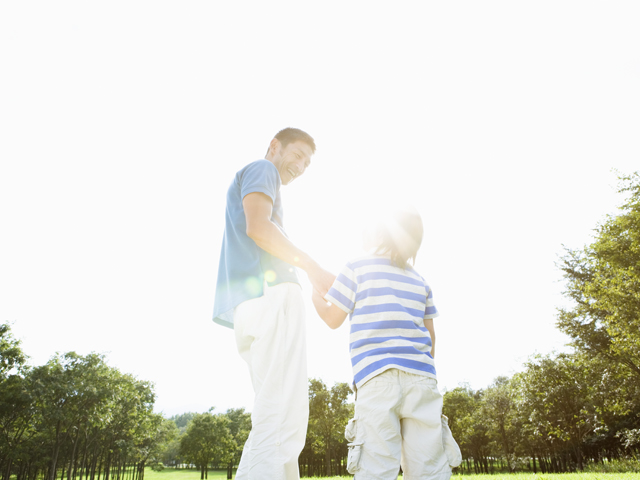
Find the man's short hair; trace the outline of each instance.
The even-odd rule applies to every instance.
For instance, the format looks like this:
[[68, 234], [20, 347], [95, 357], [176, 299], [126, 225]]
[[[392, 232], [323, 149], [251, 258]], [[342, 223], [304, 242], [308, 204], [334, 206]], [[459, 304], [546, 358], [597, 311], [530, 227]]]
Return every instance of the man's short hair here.
[[301, 141], [309, 145], [310, 149], [311, 147], [312, 154], [315, 153], [316, 147], [314, 140], [310, 135], [302, 130], [296, 128], [288, 127], [281, 130], [276, 134], [274, 138], [278, 139], [284, 149], [288, 144], [298, 141]]

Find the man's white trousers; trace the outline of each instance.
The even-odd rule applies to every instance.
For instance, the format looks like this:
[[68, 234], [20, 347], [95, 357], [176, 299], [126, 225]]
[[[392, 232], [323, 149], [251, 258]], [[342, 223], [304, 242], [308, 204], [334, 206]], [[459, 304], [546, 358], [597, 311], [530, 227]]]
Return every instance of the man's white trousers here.
[[301, 286], [293, 283], [284, 283], [271, 287], [265, 287], [264, 296], [241, 303], [234, 311], [234, 328], [238, 351], [248, 365], [255, 394], [254, 406], [251, 414], [252, 429], [243, 450], [241, 461], [236, 476], [236, 480], [299, 480], [298, 458], [304, 446], [308, 419], [308, 391], [305, 314]]

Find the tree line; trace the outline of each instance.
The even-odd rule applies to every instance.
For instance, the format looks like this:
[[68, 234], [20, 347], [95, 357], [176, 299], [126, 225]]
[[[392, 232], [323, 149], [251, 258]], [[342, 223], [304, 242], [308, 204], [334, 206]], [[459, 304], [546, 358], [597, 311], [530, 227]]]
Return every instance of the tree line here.
[[[173, 467], [192, 465], [199, 469], [203, 480], [207, 478], [209, 469], [227, 469], [227, 478], [231, 479], [233, 471], [239, 464], [243, 447], [251, 429], [251, 415], [242, 409], [228, 409], [225, 413], [214, 413], [213, 409], [205, 413], [187, 413], [173, 416], [169, 420], [173, 422], [172, 431], [158, 458], [162, 466]], [[353, 414], [353, 404], [348, 402], [351, 392], [347, 383], [337, 383], [329, 389], [320, 379], [309, 379], [309, 421], [305, 445], [299, 459], [301, 475], [307, 477], [341, 475], [346, 474], [347, 442], [344, 437], [344, 427]]]
[[627, 456], [638, 456], [640, 444], [640, 175], [620, 176], [619, 192], [627, 196], [618, 215], [610, 215], [596, 228], [593, 243], [580, 249], [566, 249], [558, 264], [566, 281], [565, 296], [571, 300], [571, 307], [558, 310], [557, 327], [571, 338], [572, 352], [531, 357], [522, 370], [511, 378], [501, 377], [485, 389], [475, 391], [468, 386], [461, 386], [444, 394], [444, 412], [448, 415], [453, 434], [459, 442], [466, 462], [461, 466], [462, 470], [487, 473], [501, 466], [511, 471], [522, 470], [557, 472], [580, 470], [589, 462], [596, 463]]
[[[464, 384], [444, 394], [444, 412], [449, 418], [450, 427], [462, 450], [464, 461], [459, 468], [463, 473], [488, 473], [499, 471], [563, 472], [581, 470], [588, 464], [614, 460], [618, 458], [638, 456], [640, 441], [640, 175], [620, 176], [619, 192], [627, 196], [618, 215], [610, 215], [596, 228], [593, 243], [580, 249], [566, 249], [558, 264], [566, 283], [565, 296], [573, 302], [571, 307], [558, 310], [557, 327], [571, 338], [572, 352], [533, 356], [525, 364], [523, 370], [512, 377], [499, 377], [487, 387], [478, 391]], [[300, 458], [301, 474], [311, 476], [345, 474], [347, 447], [343, 435], [344, 427], [353, 413], [353, 405], [348, 403], [349, 391], [347, 384], [337, 384], [329, 390], [320, 380], [311, 379], [309, 388], [310, 416], [307, 441]]]
[[190, 412], [174, 416], [169, 419], [172, 432], [163, 446], [161, 453], [158, 457], [158, 461], [152, 468], [193, 466], [201, 471], [201, 479], [208, 479], [208, 470], [213, 469], [227, 469], [227, 478], [232, 479], [233, 470], [239, 463], [243, 447], [251, 428], [250, 414], [245, 412], [244, 408], [234, 409], [228, 409], [226, 413], [213, 414], [213, 407], [207, 413], [194, 413]]
[[[640, 174], [621, 176], [619, 191], [627, 196], [618, 215], [610, 215], [595, 229], [594, 242], [580, 249], [566, 249], [558, 263], [566, 282], [565, 296], [571, 300], [571, 307], [558, 310], [557, 327], [571, 338], [572, 352], [534, 356], [513, 377], [498, 377], [490, 386], [476, 391], [466, 384], [444, 393], [444, 412], [463, 453], [462, 473], [490, 473], [498, 470], [543, 472], [563, 472], [583, 469], [587, 464], [640, 455], [640, 223]], [[102, 355], [57, 354], [43, 366], [31, 367], [7, 324], [0, 324], [0, 480], [37, 480], [143, 480], [145, 466], [196, 466], [205, 480], [209, 468], [227, 468], [228, 479], [239, 462], [243, 446], [251, 427], [250, 414], [241, 409], [230, 409], [223, 413], [188, 413], [167, 419], [153, 411], [155, 396], [152, 385], [107, 365]], [[299, 461], [302, 476], [346, 475], [347, 444], [342, 433], [353, 412], [348, 384], [338, 383], [329, 388], [319, 379], [309, 379], [310, 416], [306, 442]]]
[[[640, 175], [620, 176], [620, 192], [627, 195], [618, 215], [609, 216], [596, 228], [593, 243], [580, 249], [566, 249], [558, 264], [566, 282], [565, 296], [573, 302], [571, 308], [558, 309], [557, 327], [571, 338], [572, 352], [533, 356], [525, 364], [523, 370], [512, 377], [498, 377], [487, 388], [475, 390], [466, 384], [444, 393], [444, 412], [449, 418], [449, 425], [462, 450], [464, 460], [459, 470], [464, 473], [489, 473], [497, 471], [565, 472], [583, 469], [587, 464], [614, 460], [618, 458], [638, 456], [640, 444], [640, 293]], [[353, 405], [348, 402], [350, 392], [347, 384], [337, 384], [329, 390], [320, 380], [311, 379], [309, 387], [310, 417], [306, 444], [300, 458], [300, 469], [303, 476], [346, 475], [347, 446], [343, 434], [345, 425], [353, 413]], [[233, 461], [237, 464], [240, 452], [238, 448]]]
[[[123, 373], [107, 364], [103, 355], [93, 353], [83, 356], [73, 352], [55, 355], [44, 366], [30, 367], [18, 341], [12, 334], [9, 324], [0, 324], [0, 480], [35, 480], [143, 480], [145, 467], [160, 469], [166, 467], [194, 467], [200, 470], [202, 479], [206, 479], [210, 468], [226, 469], [229, 479], [239, 463], [243, 447], [251, 428], [251, 416], [243, 409], [229, 409], [224, 413], [215, 413], [213, 408], [204, 413], [187, 413], [167, 418], [153, 411], [155, 396], [152, 384]], [[353, 405], [347, 401], [350, 394], [348, 384], [340, 383], [328, 389], [321, 380], [311, 379], [309, 386], [310, 419], [305, 446], [300, 458], [300, 466], [305, 476], [345, 474], [347, 447], [343, 434], [344, 426], [353, 413]]]
[[155, 399], [152, 385], [107, 365], [102, 355], [94, 354], [82, 356], [72, 352], [56, 355], [44, 365], [32, 368], [26, 364], [27, 357], [20, 348], [20, 342], [14, 338], [8, 324], [0, 324], [0, 478], [6, 480], [15, 475], [16, 480], [56, 479], [65, 480], [142, 480], [146, 463], [155, 455], [166, 434], [167, 423], [162, 416], [152, 412]]
[[486, 389], [474, 390], [465, 384], [444, 394], [444, 412], [449, 418], [450, 427], [462, 450], [464, 461], [460, 468], [465, 473], [493, 473], [497, 471], [548, 473], [570, 472], [583, 469], [588, 463], [598, 463], [626, 457], [638, 456], [640, 444], [638, 436], [640, 424], [640, 382], [628, 376], [629, 371], [596, 359], [591, 359], [582, 353], [536, 356], [527, 363], [524, 371], [516, 374], [511, 378], [499, 377]]

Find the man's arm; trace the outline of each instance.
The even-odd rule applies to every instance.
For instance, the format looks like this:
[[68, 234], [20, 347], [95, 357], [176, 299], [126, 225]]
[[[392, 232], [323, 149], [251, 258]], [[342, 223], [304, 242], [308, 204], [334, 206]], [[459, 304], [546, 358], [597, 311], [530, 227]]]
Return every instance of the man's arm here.
[[431, 353], [432, 358], [435, 358], [435, 349], [436, 341], [435, 330], [434, 326], [433, 319], [424, 319], [424, 324], [425, 328], [429, 331], [431, 339], [432, 344]]
[[321, 318], [330, 328], [335, 329], [342, 325], [348, 314], [335, 305], [327, 303], [322, 297], [318, 291], [314, 289], [312, 296], [312, 300], [315, 308], [318, 314]]
[[328, 292], [336, 277], [329, 272], [323, 269], [308, 255], [293, 244], [271, 220], [272, 210], [272, 202], [269, 196], [259, 192], [255, 192], [246, 195], [243, 199], [243, 205], [247, 226], [246, 233], [262, 249], [288, 263], [301, 268], [306, 272], [313, 287], [323, 296]]

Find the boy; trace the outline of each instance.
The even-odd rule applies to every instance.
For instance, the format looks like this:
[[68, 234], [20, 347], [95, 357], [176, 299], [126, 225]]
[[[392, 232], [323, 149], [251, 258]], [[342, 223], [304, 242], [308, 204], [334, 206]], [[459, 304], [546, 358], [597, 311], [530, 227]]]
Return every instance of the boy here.
[[435, 364], [435, 333], [433, 320], [438, 314], [429, 285], [408, 263], [414, 263], [423, 235], [423, 224], [416, 211], [399, 211], [385, 224], [378, 225], [373, 234], [374, 253], [347, 263], [325, 297], [329, 304], [315, 290], [312, 299], [317, 312], [327, 325], [335, 329], [350, 315], [350, 348], [356, 394], [355, 413], [345, 432], [349, 445], [348, 471], [359, 480], [377, 480], [396, 479], [401, 465], [405, 480], [423, 479], [446, 480], [451, 476], [451, 467], [460, 464], [460, 452], [442, 415], [442, 397], [437, 388]]

